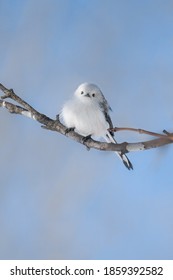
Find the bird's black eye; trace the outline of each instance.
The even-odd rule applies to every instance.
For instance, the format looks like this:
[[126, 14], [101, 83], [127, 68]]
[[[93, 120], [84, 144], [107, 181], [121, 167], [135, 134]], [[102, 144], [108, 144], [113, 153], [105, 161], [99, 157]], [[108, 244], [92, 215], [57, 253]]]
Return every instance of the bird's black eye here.
[[83, 93], [85, 92], [81, 91], [81, 95], [83, 95]]
[[93, 93], [92, 96], [95, 97], [95, 93]]

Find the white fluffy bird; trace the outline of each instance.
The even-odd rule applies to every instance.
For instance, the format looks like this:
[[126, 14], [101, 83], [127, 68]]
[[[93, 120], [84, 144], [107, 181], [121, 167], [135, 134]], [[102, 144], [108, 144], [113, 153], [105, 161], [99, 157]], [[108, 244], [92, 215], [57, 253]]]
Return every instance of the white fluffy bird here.
[[[73, 97], [68, 101], [64, 105], [61, 112], [60, 116], [64, 123], [67, 128], [71, 128], [81, 135], [85, 137], [89, 136], [100, 137], [104, 138], [108, 143], [117, 143], [113, 136], [115, 135], [107, 130], [110, 128], [114, 128], [110, 117], [109, 112], [111, 108], [108, 103], [98, 86], [90, 83], [82, 83], [76, 90]], [[125, 166], [126, 166], [129, 170], [134, 168], [126, 155], [119, 152], [115, 152], [123, 162]]]

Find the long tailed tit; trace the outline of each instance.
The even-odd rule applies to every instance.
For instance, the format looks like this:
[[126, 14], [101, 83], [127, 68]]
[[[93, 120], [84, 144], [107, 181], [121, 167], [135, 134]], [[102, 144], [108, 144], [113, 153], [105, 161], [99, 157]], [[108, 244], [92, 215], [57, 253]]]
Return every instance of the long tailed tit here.
[[[62, 109], [60, 117], [61, 117], [65, 125], [69, 128], [74, 128], [77, 133], [84, 136], [89, 136], [101, 137], [105, 139], [109, 143], [117, 143], [114, 137], [114, 133], [107, 130], [114, 127], [113, 126], [109, 113], [111, 109], [108, 103], [100, 89], [96, 85], [88, 83], [82, 83], [76, 90], [73, 97], [68, 101], [64, 105]], [[134, 168], [126, 155], [119, 152], [115, 152], [129, 170]]]

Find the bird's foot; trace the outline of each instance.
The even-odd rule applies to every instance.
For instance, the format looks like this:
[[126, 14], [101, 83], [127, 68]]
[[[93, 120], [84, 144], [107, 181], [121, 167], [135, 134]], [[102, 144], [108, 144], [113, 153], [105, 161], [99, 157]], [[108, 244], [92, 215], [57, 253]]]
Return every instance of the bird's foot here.
[[85, 144], [85, 142], [87, 142], [90, 138], [91, 140], [91, 133], [90, 135], [84, 136], [82, 139], [83, 144]]
[[90, 148], [88, 147], [86, 142], [90, 139], [91, 139], [91, 133], [90, 135], [84, 136], [82, 139], [82, 144], [84, 144], [89, 152]]
[[71, 128], [67, 128], [65, 131], [65, 135], [69, 133], [70, 132], [75, 130], [75, 127], [69, 127]]

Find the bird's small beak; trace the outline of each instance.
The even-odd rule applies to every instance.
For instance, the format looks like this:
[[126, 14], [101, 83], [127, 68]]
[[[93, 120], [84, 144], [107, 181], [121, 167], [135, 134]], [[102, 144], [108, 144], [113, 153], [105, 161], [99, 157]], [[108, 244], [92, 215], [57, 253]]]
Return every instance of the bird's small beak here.
[[88, 92], [86, 95], [85, 93], [85, 97], [89, 97], [90, 99], [90, 96]]

